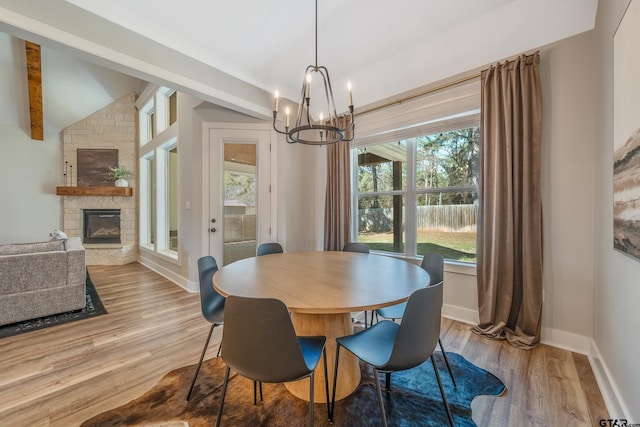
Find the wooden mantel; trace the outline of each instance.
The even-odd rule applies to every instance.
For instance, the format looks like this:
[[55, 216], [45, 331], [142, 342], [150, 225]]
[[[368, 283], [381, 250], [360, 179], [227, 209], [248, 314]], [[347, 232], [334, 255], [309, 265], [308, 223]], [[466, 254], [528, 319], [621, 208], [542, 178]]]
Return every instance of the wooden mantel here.
[[60, 186], [56, 188], [56, 194], [66, 196], [132, 196], [133, 192], [131, 187], [117, 187], [113, 186], [103, 187], [79, 187], [81, 186], [71, 187]]

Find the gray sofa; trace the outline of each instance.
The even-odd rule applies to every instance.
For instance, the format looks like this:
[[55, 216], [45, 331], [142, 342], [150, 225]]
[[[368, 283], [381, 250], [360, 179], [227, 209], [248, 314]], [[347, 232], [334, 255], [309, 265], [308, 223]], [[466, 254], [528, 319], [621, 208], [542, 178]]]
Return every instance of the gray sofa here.
[[72, 237], [65, 240], [57, 240], [46, 242], [0, 245], [0, 325], [8, 324], [83, 308], [86, 304], [85, 287], [86, 274], [85, 251], [79, 237]]

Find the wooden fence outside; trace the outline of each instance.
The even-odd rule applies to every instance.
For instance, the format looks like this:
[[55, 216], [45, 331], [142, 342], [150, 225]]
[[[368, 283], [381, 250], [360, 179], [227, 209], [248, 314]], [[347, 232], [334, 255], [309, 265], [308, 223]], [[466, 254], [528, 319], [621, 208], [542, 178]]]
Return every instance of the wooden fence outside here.
[[[478, 206], [475, 204], [459, 205], [418, 206], [416, 212], [417, 230], [424, 229], [451, 232], [472, 232], [476, 230]], [[376, 232], [390, 232], [392, 221], [392, 208], [379, 208], [377, 209], [362, 209], [358, 211], [360, 228], [359, 231]]]

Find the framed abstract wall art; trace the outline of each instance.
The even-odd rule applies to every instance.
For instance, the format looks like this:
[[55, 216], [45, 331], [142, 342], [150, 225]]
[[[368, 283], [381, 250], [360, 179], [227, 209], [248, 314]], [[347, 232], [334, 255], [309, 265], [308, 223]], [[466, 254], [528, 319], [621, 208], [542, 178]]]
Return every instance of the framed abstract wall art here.
[[629, 5], [614, 35], [614, 111], [613, 128], [613, 227], [614, 248], [640, 260], [640, 49], [637, 44], [640, 39], [640, 0], [632, 0]]

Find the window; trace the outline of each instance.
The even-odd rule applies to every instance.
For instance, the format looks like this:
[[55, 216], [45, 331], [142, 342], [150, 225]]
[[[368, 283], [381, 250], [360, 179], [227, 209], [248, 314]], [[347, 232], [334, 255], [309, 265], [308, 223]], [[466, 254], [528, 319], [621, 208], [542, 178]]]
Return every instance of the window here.
[[476, 229], [478, 206], [478, 161], [480, 136], [479, 121], [479, 88], [468, 87], [455, 89], [449, 96], [443, 94], [370, 117], [358, 125], [364, 135], [353, 143], [352, 154], [354, 223], [352, 228], [355, 240], [368, 244], [371, 250], [414, 256], [421, 256], [428, 252], [440, 253], [447, 260], [476, 263]]
[[177, 121], [177, 92], [174, 91], [171, 95], [168, 96], [169, 121], [169, 125], [171, 125]]
[[146, 144], [154, 138], [155, 134], [156, 123], [155, 118], [155, 106], [154, 99], [152, 98], [140, 109], [139, 116], [139, 121], [140, 143], [142, 145]]
[[178, 260], [179, 236], [179, 196], [178, 173], [177, 104], [177, 92], [164, 87], [155, 88], [149, 92], [148, 98], [140, 109], [140, 136], [141, 140], [140, 155], [140, 244], [144, 249]]
[[168, 211], [167, 231], [169, 236], [169, 249], [172, 251], [178, 251], [178, 245], [178, 170], [177, 166], [178, 162], [178, 147], [174, 144], [167, 149], [168, 161], [167, 169], [168, 173], [167, 179], [168, 201], [167, 205]]

